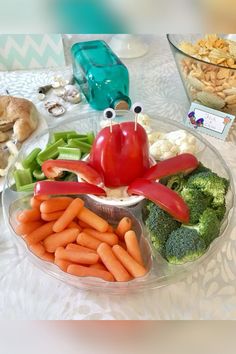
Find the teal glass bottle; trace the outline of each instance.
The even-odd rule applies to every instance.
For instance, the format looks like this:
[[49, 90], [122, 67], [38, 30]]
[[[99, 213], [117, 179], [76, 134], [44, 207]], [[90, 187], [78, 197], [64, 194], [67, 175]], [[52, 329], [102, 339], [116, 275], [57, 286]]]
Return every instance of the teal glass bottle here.
[[128, 70], [126, 67], [117, 56], [105, 42], [100, 40], [96, 40], [94, 41], [82, 42], [74, 44], [71, 49], [73, 68], [73, 74], [76, 82], [80, 87], [91, 107], [97, 110], [103, 110], [109, 107], [116, 109], [129, 109], [131, 105], [131, 101], [129, 97], [129, 75]]

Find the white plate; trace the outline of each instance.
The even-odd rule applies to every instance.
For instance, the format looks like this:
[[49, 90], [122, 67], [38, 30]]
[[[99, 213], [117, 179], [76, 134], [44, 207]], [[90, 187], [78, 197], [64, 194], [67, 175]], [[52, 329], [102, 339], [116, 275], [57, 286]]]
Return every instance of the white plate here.
[[[39, 117], [39, 123], [37, 129], [33, 132], [29, 138], [22, 143], [21, 148], [26, 143], [28, 143], [36, 137], [39, 133], [48, 128], [48, 125], [46, 120], [44, 116], [39, 112], [38, 111]], [[0, 194], [3, 190], [3, 189], [5, 177], [0, 177]]]

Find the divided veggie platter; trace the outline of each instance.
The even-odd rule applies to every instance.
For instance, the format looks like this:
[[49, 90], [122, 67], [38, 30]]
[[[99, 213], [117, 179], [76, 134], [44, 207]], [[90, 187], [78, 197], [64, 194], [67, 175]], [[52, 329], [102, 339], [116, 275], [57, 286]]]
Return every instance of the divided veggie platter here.
[[[31, 261], [45, 272], [69, 284], [82, 289], [105, 291], [115, 294], [161, 287], [177, 281], [194, 271], [201, 263], [207, 261], [223, 242], [231, 219], [234, 202], [234, 189], [231, 173], [220, 154], [204, 139], [194, 132], [186, 129], [180, 124], [171, 120], [160, 118], [148, 120], [152, 131], [158, 131], [157, 138], [178, 131], [176, 135], [179, 142], [181, 134], [189, 134], [196, 145], [195, 154], [190, 154], [182, 152], [172, 160], [164, 159], [155, 167], [156, 162], [144, 148], [148, 146], [145, 130], [138, 124], [138, 130], [140, 146], [133, 141], [126, 153], [122, 144], [113, 156], [117, 156], [117, 164], [123, 154], [130, 157], [129, 168], [125, 170], [121, 163], [117, 168], [115, 159], [109, 156], [104, 174], [104, 161], [99, 161], [104, 154], [104, 150], [97, 155], [98, 150], [103, 148], [99, 142], [99, 136], [110, 141], [110, 127], [101, 132], [101, 113], [95, 112], [60, 123], [38, 135], [36, 139], [29, 144], [25, 144], [15, 162], [9, 170], [5, 182], [3, 197], [4, 218], [18, 247], [24, 250]], [[153, 211], [153, 202], [159, 216], [166, 223], [166, 217], [171, 218], [169, 234], [163, 238], [159, 234], [155, 235], [148, 219]], [[183, 236], [183, 228], [192, 244], [199, 242], [195, 249], [180, 255], [173, 247], [174, 242]], [[219, 196], [208, 190], [193, 175], [197, 168], [204, 178], [213, 178], [208, 182], [212, 188], [212, 183], [218, 183], [222, 186], [223, 194]], [[37, 247], [29, 242], [34, 236], [33, 223], [39, 228], [49, 228], [47, 235], [39, 237]], [[211, 238], [202, 231], [206, 226], [202, 226], [204, 217], [215, 221], [215, 234], [211, 231]], [[132, 122], [134, 128], [134, 118], [132, 112], [120, 111], [117, 115], [117, 122]], [[50, 205], [49, 198], [57, 198], [59, 195], [64, 199], [48, 214], [42, 211]], [[204, 200], [205, 209], [192, 209], [192, 194]], [[131, 226], [123, 236], [117, 232], [122, 219], [129, 220]], [[40, 209], [34, 213], [34, 219], [23, 219], [26, 215], [25, 210], [37, 204]], [[33, 225], [28, 234], [19, 232], [19, 223], [23, 220], [23, 229], [28, 222]], [[119, 125], [113, 125], [113, 138], [120, 142]], [[109, 252], [117, 258], [119, 271], [114, 270], [114, 262], [109, 257]], [[133, 234], [137, 236], [138, 246], [130, 249], [130, 244], [135, 244], [136, 240], [128, 241]], [[130, 133], [131, 125], [121, 125], [127, 137]], [[84, 248], [90, 249], [90, 256], [80, 253]], [[99, 175], [105, 176], [105, 186], [99, 180]], [[61, 241], [65, 235], [70, 235], [70, 241]], [[133, 163], [132, 158], [136, 153], [137, 164]], [[156, 225], [161, 229], [160, 218]], [[72, 204], [71, 196], [77, 197]], [[58, 206], [60, 203], [65, 205], [63, 209]], [[43, 248], [43, 257], [38, 253]], [[121, 278], [127, 273], [130, 278]], [[60, 226], [67, 220], [67, 226]], [[163, 230], [168, 228], [163, 223]], [[32, 202], [33, 192], [36, 196]], [[86, 166], [90, 158], [90, 166]], [[77, 256], [73, 250], [78, 250]]]

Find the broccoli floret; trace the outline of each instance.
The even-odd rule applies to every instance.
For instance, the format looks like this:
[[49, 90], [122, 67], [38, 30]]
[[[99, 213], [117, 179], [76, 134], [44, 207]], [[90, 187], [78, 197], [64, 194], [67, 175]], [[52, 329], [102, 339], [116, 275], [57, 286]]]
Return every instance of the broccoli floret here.
[[219, 236], [220, 230], [220, 222], [217, 216], [217, 214], [215, 210], [209, 208], [204, 211], [204, 212], [201, 217], [200, 216], [198, 227], [199, 233], [205, 241], [207, 248], [213, 240], [217, 237]]
[[198, 189], [205, 194], [212, 197], [213, 199], [212, 205], [213, 207], [217, 207], [225, 204], [225, 196], [227, 192], [229, 185], [229, 181], [224, 178], [220, 177], [216, 174], [212, 172], [202, 172], [195, 175], [193, 175], [189, 178], [187, 184], [185, 185], [189, 188], [196, 188]]
[[150, 234], [151, 241], [155, 250], [159, 251], [162, 256], [165, 257], [165, 244], [167, 239], [172, 231], [180, 227], [181, 223], [175, 220], [167, 213], [161, 209], [156, 205], [154, 203], [150, 203], [148, 207], [149, 211], [149, 215], [146, 221], [146, 226]]
[[212, 172], [209, 168], [205, 167], [200, 161], [198, 167], [189, 174], [186, 176], [185, 177], [186, 180], [190, 178], [191, 176], [196, 175], [202, 172]]
[[226, 211], [226, 205], [224, 205], [226, 204], [222, 205], [214, 209], [216, 212], [217, 218], [218, 216], [219, 221], [222, 221], [225, 215]]
[[166, 243], [166, 257], [169, 262], [173, 264], [182, 264], [191, 261], [195, 260], [204, 254], [206, 247], [204, 240], [198, 233], [196, 230], [185, 227], [183, 226], [175, 230], [171, 233]]
[[184, 186], [186, 182], [183, 176], [184, 175], [174, 175], [170, 177], [169, 177], [166, 186], [167, 184], [167, 187], [177, 192], [178, 193], [180, 193], [184, 187]]
[[207, 208], [211, 204], [212, 198], [204, 194], [199, 190], [198, 189], [188, 188], [186, 187], [182, 190], [181, 195], [182, 197], [188, 206], [189, 207], [190, 215], [190, 224], [194, 224], [198, 223], [200, 217]]
[[217, 216], [216, 210], [210, 209], [212, 208], [207, 208], [203, 213], [200, 218], [198, 224], [193, 226], [188, 226], [186, 227], [197, 231], [203, 240], [205, 241], [206, 247], [208, 247], [215, 238], [219, 236], [220, 230], [220, 222]]
[[143, 205], [142, 208], [141, 215], [142, 213], [142, 218], [143, 222], [146, 222], [146, 220], [148, 217], [150, 213], [150, 204], [153, 204], [150, 201], [146, 200]]
[[181, 192], [187, 182], [188, 179], [192, 176], [200, 173], [201, 172], [206, 172], [210, 171], [211, 173], [211, 170], [203, 165], [200, 161], [199, 164], [197, 168], [190, 173], [186, 174], [186, 175], [182, 173], [178, 175], [173, 175], [169, 177], [163, 177], [159, 182], [167, 186], [178, 193]]

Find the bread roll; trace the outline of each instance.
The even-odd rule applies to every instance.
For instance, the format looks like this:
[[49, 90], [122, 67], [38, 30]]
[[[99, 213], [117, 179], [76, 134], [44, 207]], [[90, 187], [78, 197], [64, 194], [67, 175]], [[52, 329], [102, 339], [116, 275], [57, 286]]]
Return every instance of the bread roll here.
[[37, 110], [35, 106], [32, 102], [28, 100], [23, 98], [19, 98], [11, 96], [0, 96], [0, 132], [4, 132], [13, 129], [14, 139], [15, 137], [17, 141], [22, 142], [27, 139], [38, 126], [38, 114]]

